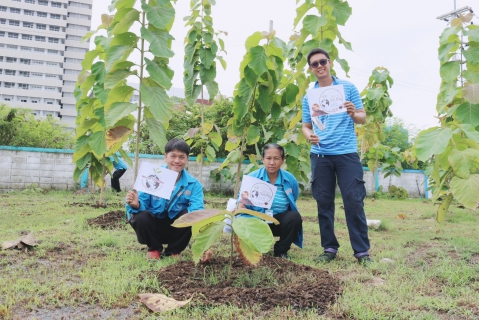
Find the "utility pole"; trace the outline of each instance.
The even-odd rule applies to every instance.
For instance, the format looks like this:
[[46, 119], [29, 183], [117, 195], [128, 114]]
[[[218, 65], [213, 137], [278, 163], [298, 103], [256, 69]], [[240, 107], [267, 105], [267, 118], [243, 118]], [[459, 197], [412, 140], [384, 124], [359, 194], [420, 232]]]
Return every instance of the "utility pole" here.
[[[448, 22], [449, 25], [453, 19], [462, 17], [463, 13], [469, 12], [472, 20], [473, 11], [471, 7], [466, 6], [459, 9], [456, 9], [456, 1], [454, 0], [454, 10], [445, 14], [441, 15], [437, 17], [438, 20], [442, 20]], [[460, 51], [453, 57], [457, 60], [457, 56], [459, 53], [460, 67], [460, 78], [461, 86], [464, 86], [464, 78], [462, 77], [463, 71], [463, 56], [462, 51], [464, 48], [464, 46], [468, 46], [468, 44], [464, 43], [462, 33], [461, 36], [461, 44], [459, 48]]]

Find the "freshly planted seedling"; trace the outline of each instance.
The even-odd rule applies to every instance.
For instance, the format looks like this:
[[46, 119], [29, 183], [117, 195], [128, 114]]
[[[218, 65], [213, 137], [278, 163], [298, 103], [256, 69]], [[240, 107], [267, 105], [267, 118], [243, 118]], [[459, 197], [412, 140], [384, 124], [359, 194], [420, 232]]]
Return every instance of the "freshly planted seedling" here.
[[[263, 254], [269, 251], [274, 242], [273, 235], [268, 225], [265, 221], [269, 221], [275, 224], [280, 224], [277, 220], [272, 217], [262, 213], [244, 208], [240, 208], [232, 212], [225, 210], [219, 210], [211, 209], [194, 211], [177, 219], [172, 225], [177, 228], [188, 227], [192, 227], [192, 239], [194, 240], [192, 248], [193, 259], [195, 263], [199, 262], [202, 256], [215, 242], [221, 235], [225, 226], [231, 226], [230, 259], [230, 267], [232, 263], [233, 253], [233, 244], [245, 264], [258, 265]], [[249, 217], [241, 214], [247, 214], [255, 217]], [[224, 222], [229, 218], [230, 223]]]

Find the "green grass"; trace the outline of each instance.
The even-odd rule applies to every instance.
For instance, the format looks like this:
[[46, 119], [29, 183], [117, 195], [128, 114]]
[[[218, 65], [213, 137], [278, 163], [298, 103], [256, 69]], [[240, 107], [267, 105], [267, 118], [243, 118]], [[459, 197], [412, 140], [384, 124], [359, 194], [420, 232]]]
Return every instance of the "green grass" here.
[[[341, 198], [336, 199], [336, 233], [341, 245], [339, 257], [328, 265], [317, 265], [312, 261], [322, 252], [316, 218], [316, 202], [304, 195], [298, 202], [301, 213], [304, 217], [305, 242], [302, 250], [294, 246], [289, 253], [295, 262], [329, 270], [344, 289], [336, 304], [330, 306], [325, 315], [318, 316], [314, 310], [297, 311], [292, 309], [279, 308], [266, 313], [260, 312], [259, 308], [241, 309], [226, 305], [219, 307], [191, 306], [163, 315], [150, 314], [138, 301], [137, 294], [145, 292], [168, 293], [151, 273], [175, 262], [174, 258], [151, 262], [146, 260], [144, 246], [138, 244], [133, 230], [127, 225], [120, 229], [110, 230], [88, 227], [86, 220], [116, 209], [95, 209], [88, 206], [71, 206], [75, 202], [91, 202], [89, 196], [57, 191], [44, 193], [35, 192], [0, 194], [0, 242], [17, 239], [23, 231], [33, 231], [40, 243], [34, 250], [27, 253], [17, 250], [0, 250], [0, 318], [58, 318], [77, 309], [77, 317], [117, 319], [310, 319], [326, 318], [384, 319], [479, 319], [479, 272], [478, 213], [452, 205], [445, 223], [440, 229], [434, 219], [437, 205], [416, 199], [408, 200], [365, 199], [365, 208], [368, 219], [378, 219], [383, 222], [380, 230], [370, 230], [371, 253], [375, 263], [369, 268], [360, 267], [355, 260], [350, 246]], [[274, 271], [259, 268], [250, 274], [238, 277], [234, 285], [240, 287], [253, 287], [275, 282]], [[199, 275], [208, 287], [227, 277], [228, 267], [222, 274], [207, 273]], [[228, 200], [217, 195], [207, 195], [208, 207], [223, 208]], [[225, 256], [229, 253], [228, 237], [223, 236], [214, 251]], [[106, 193], [107, 204], [122, 202], [122, 197]], [[188, 248], [181, 259], [190, 259], [191, 255]], [[393, 262], [384, 262], [385, 257]]]

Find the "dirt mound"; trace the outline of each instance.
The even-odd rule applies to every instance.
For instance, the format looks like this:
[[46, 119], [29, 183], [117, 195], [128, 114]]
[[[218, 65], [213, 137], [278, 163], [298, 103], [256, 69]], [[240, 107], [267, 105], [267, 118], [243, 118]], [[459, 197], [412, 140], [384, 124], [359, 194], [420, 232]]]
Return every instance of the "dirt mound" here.
[[239, 258], [234, 260], [230, 279], [228, 279], [229, 259], [225, 257], [215, 257], [209, 263], [196, 265], [191, 261], [182, 261], [159, 270], [157, 276], [159, 281], [172, 295], [176, 300], [185, 300], [194, 294], [193, 303], [210, 306], [226, 304], [230, 303], [239, 307], [245, 308], [258, 304], [263, 311], [271, 310], [276, 307], [291, 307], [297, 310], [312, 308], [317, 309], [319, 314], [323, 314], [328, 304], [334, 303], [341, 290], [337, 280], [333, 278], [327, 271], [298, 264], [284, 259], [268, 256], [264, 256], [258, 267], [245, 266]]
[[125, 217], [125, 211], [123, 210], [115, 210], [117, 211], [112, 211], [99, 216], [95, 218], [88, 219], [87, 222], [89, 226], [95, 226], [100, 227], [103, 229], [114, 229], [122, 227], [126, 222]]

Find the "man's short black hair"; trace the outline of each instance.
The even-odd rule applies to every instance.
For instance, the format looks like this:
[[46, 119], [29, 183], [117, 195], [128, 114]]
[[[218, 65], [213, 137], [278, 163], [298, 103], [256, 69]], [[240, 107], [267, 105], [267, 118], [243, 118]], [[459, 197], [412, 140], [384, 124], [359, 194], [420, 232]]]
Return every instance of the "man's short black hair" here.
[[262, 151], [262, 157], [263, 159], [265, 155], [265, 151], [271, 148], [279, 150], [281, 154], [281, 158], [284, 159], [285, 159], [285, 151], [283, 147], [275, 143], [272, 143], [265, 145]]
[[325, 55], [327, 59], [330, 59], [329, 53], [323, 49], [319, 48], [314, 48], [316, 49], [312, 49], [308, 54], [307, 59], [308, 65], [310, 65], [310, 59], [313, 55], [317, 54], [321, 54]]
[[185, 153], [188, 157], [190, 152], [190, 148], [188, 144], [183, 140], [178, 138], [174, 138], [170, 140], [169, 140], [167, 144], [165, 146], [165, 154], [166, 154], [174, 150], [176, 150]]

